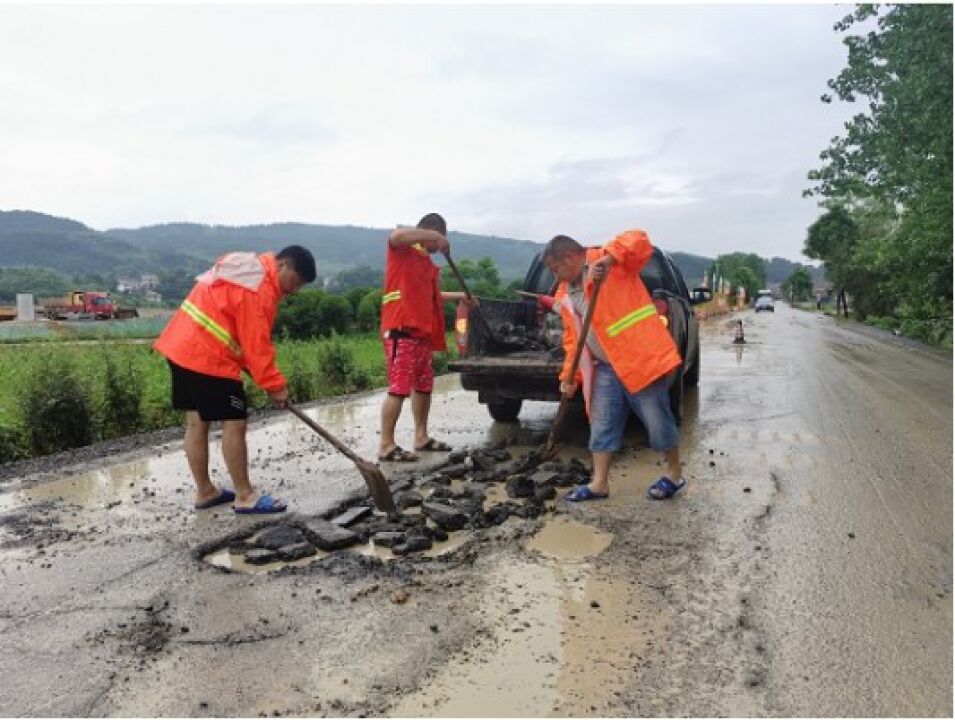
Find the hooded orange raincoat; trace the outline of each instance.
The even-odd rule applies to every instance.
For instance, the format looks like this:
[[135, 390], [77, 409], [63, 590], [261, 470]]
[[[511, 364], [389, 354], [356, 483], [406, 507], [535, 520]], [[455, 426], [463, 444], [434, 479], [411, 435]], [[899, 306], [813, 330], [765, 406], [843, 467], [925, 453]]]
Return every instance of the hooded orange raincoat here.
[[[587, 264], [591, 263], [608, 254], [614, 258], [614, 263], [604, 280], [593, 315], [591, 327], [615, 372], [630, 393], [637, 392], [680, 365], [682, 360], [675, 344], [657, 311], [639, 273], [652, 256], [653, 249], [645, 232], [638, 230], [629, 230], [622, 233], [604, 247], [587, 249]], [[568, 293], [568, 283], [562, 281], [555, 295], [555, 302], [559, 305], [564, 327], [563, 343], [566, 354], [559, 380], [568, 380], [582, 322], [573, 309]], [[576, 380], [582, 384], [586, 407], [589, 414], [593, 359], [585, 343]], [[584, 290], [588, 300], [593, 295], [593, 282], [586, 282]]]
[[176, 364], [190, 370], [212, 376], [240, 380], [242, 369], [247, 370], [255, 382], [266, 391], [273, 392], [285, 388], [286, 380], [275, 364], [276, 353], [271, 337], [279, 302], [283, 294], [279, 283], [275, 256], [270, 253], [258, 255], [248, 252], [236, 252], [222, 256], [211, 269], [197, 278], [197, 283], [152, 347]]

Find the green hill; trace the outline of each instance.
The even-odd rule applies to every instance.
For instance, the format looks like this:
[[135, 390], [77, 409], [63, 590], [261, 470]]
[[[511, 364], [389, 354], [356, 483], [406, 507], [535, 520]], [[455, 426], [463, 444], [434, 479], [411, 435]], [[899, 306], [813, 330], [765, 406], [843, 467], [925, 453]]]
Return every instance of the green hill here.
[[93, 230], [78, 222], [33, 212], [20, 211], [0, 212], [0, 267], [41, 267], [71, 276], [94, 274], [122, 275], [155, 272], [159, 269], [178, 268], [197, 271], [208, 263], [186, 253], [131, 244], [108, 234]]
[[[176, 223], [146, 227], [133, 230], [119, 229], [106, 231], [106, 235], [138, 247], [170, 253], [188, 252], [191, 256], [208, 261], [227, 251], [236, 250], [262, 251], [279, 249], [285, 245], [296, 244], [308, 248], [315, 255], [320, 275], [327, 276], [348, 268], [363, 266], [382, 269], [384, 262], [384, 245], [388, 230], [351, 226], [334, 226], [288, 223], [234, 227]], [[492, 257], [506, 280], [522, 276], [540, 246], [533, 242], [456, 232], [449, 233], [454, 259]]]
[[[29, 211], [0, 211], [0, 268], [44, 268], [70, 277], [96, 275], [106, 278], [145, 273], [199, 273], [222, 253], [235, 250], [266, 251], [297, 243], [308, 248], [315, 254], [320, 276], [327, 277], [362, 266], [381, 271], [384, 263], [384, 245], [388, 230], [363, 227], [286, 223], [244, 226], [206, 225], [190, 223], [173, 223], [129, 229], [94, 230], [77, 221]], [[533, 257], [543, 247], [538, 243], [508, 238], [467, 233], [450, 232], [454, 257], [459, 260], [492, 257], [505, 283], [523, 277]], [[690, 287], [698, 285], [712, 262], [711, 258], [680, 252], [670, 252]], [[800, 264], [776, 257], [766, 262], [768, 282], [781, 283]], [[822, 268], [810, 268], [814, 279], [821, 281]]]

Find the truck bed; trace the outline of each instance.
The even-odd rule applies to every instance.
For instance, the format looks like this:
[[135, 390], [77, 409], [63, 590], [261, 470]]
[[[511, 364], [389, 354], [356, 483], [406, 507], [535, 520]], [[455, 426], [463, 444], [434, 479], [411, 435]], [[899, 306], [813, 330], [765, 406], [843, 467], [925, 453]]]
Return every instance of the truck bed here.
[[[563, 349], [558, 345], [549, 349], [505, 351], [500, 345], [489, 341], [481, 323], [472, 310], [468, 324], [466, 355], [451, 362], [448, 368], [460, 373], [462, 385], [465, 389], [477, 391], [481, 402], [486, 403], [526, 399], [555, 401], [560, 399], [558, 375], [563, 362]], [[534, 300], [512, 301], [481, 299], [480, 309], [496, 335], [502, 328], [524, 328], [523, 335], [511, 332], [511, 337], [525, 337], [545, 347], [541, 340], [540, 313]]]

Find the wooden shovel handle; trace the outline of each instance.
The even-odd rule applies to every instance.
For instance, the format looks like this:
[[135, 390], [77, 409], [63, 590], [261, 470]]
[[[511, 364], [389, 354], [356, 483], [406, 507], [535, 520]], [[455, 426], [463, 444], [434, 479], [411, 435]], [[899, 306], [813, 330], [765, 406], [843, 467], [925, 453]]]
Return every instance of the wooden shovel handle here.
[[[598, 296], [602, 283], [603, 278], [595, 278], [594, 283], [594, 291], [589, 303], [577, 341], [575, 352], [569, 375], [572, 382], [576, 376], [583, 349], [586, 342]], [[557, 436], [566, 416], [570, 398], [562, 393], [558, 410], [555, 416], [545, 449], [545, 454], [550, 453], [556, 446]]]
[[602, 278], [598, 279], [594, 279], [594, 291], [589, 303], [587, 311], [584, 318], [580, 335], [577, 340], [574, 358], [570, 370], [570, 380], [574, 379], [579, 368], [579, 364], [589, 331], [599, 291], [602, 285]]
[[367, 464], [367, 461], [364, 460], [329, 432], [316, 422], [309, 417], [301, 410], [290, 402], [287, 402], [287, 409], [295, 415], [339, 451], [351, 460], [357, 464]]
[[[453, 261], [449, 250], [443, 250], [442, 252], [448, 264], [459, 283], [468, 300], [473, 302], [473, 297], [463, 277]], [[480, 320], [484, 330], [488, 337], [494, 339], [495, 335], [483, 314], [481, 313], [480, 308], [475, 308], [475, 312]]]

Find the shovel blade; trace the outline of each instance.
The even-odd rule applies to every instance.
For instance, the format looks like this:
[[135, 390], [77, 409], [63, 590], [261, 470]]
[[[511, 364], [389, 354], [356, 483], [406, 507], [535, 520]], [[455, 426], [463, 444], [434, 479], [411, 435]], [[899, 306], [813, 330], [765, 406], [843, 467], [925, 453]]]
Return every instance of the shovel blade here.
[[374, 465], [368, 462], [364, 461], [356, 464], [370, 491], [375, 504], [379, 510], [388, 514], [393, 514], [398, 512], [388, 483], [381, 471]]

